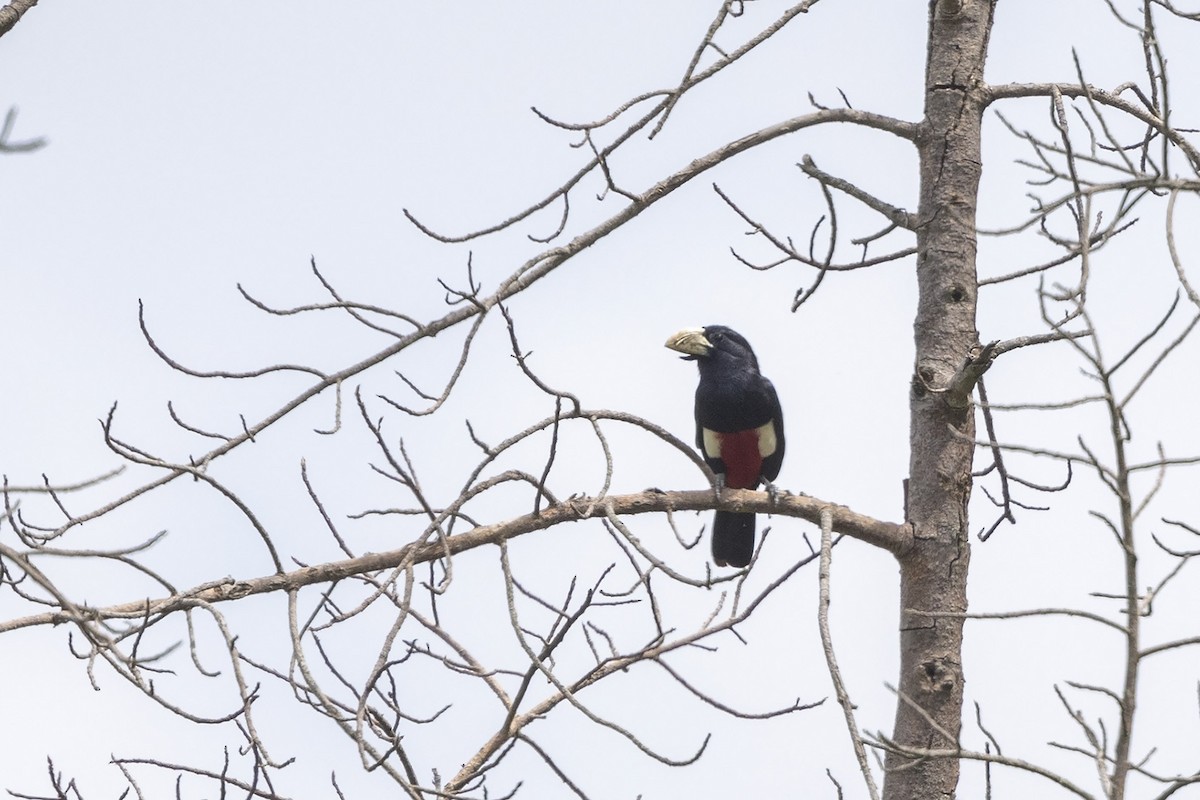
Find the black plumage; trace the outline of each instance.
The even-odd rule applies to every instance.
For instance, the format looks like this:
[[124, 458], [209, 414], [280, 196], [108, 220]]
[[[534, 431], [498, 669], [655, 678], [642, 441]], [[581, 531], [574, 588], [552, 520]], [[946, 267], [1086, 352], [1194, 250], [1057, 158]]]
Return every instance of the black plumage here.
[[[686, 354], [684, 358], [698, 362], [700, 379], [695, 398], [696, 442], [706, 462], [718, 477], [718, 487], [754, 489], [764, 482], [770, 487], [780, 470], [785, 449], [785, 440], [781, 408], [773, 383], [761, 374], [755, 354], [745, 338], [726, 326], [711, 325], [700, 329], [685, 329], [669, 338], [665, 346]], [[756, 521], [753, 513], [717, 511], [714, 517], [712, 537], [713, 561], [720, 566], [745, 567], [753, 557]]]

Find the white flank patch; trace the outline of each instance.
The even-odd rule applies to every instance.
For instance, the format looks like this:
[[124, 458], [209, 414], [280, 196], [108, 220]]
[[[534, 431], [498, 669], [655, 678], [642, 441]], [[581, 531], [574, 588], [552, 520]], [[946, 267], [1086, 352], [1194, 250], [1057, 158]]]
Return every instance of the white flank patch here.
[[[760, 456], [765, 459], [775, 453], [778, 446], [773, 421], [760, 426], [756, 429]], [[703, 451], [708, 458], [722, 458], [720, 435], [716, 432], [703, 427], [702, 432]]]
[[773, 421], [771, 421], [757, 428], [758, 434], [758, 442], [759, 452], [762, 458], [766, 458], [772, 455], [777, 449], [777, 443]]
[[706, 428], [702, 428], [703, 447], [706, 457], [714, 459], [721, 457], [721, 445], [719, 435], [715, 432]]

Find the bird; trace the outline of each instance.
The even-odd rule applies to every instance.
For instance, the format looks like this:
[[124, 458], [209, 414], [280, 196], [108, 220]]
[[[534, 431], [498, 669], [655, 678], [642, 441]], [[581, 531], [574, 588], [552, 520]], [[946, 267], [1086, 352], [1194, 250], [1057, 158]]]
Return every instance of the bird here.
[[[664, 346], [684, 354], [683, 359], [696, 361], [699, 369], [699, 382], [695, 397], [696, 446], [717, 477], [716, 490], [719, 499], [722, 488], [754, 489], [764, 482], [769, 493], [775, 494], [774, 480], [779, 474], [785, 450], [785, 440], [781, 406], [774, 386], [760, 371], [757, 359], [749, 343], [741, 334], [724, 325], [711, 325], [701, 328], [686, 328], [670, 336]], [[714, 517], [711, 540], [713, 561], [719, 566], [746, 567], [754, 554], [756, 514], [716, 510]]]

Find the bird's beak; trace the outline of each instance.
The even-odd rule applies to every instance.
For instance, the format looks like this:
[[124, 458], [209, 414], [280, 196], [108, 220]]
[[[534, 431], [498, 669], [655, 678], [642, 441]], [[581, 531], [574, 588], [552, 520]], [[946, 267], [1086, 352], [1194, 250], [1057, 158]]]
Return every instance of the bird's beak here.
[[702, 328], [688, 328], [679, 331], [668, 338], [665, 344], [667, 348], [683, 353], [691, 357], [705, 356], [713, 346], [706, 337]]

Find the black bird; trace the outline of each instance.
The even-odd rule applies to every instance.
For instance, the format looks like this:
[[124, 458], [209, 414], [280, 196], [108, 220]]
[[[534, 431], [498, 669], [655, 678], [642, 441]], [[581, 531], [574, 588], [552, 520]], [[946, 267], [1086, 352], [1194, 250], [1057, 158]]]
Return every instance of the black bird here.
[[[712, 325], [706, 327], [681, 330], [667, 340], [666, 347], [686, 354], [684, 360], [696, 360], [701, 378], [695, 396], [696, 443], [708, 465], [716, 474], [718, 495], [722, 487], [754, 489], [763, 481], [773, 493], [772, 482], [779, 473], [785, 449], [785, 438], [780, 404], [774, 386], [761, 374], [753, 350], [744, 337], [726, 326]], [[712, 536], [713, 561], [719, 566], [745, 567], [754, 553], [755, 514], [717, 511], [714, 518]]]

